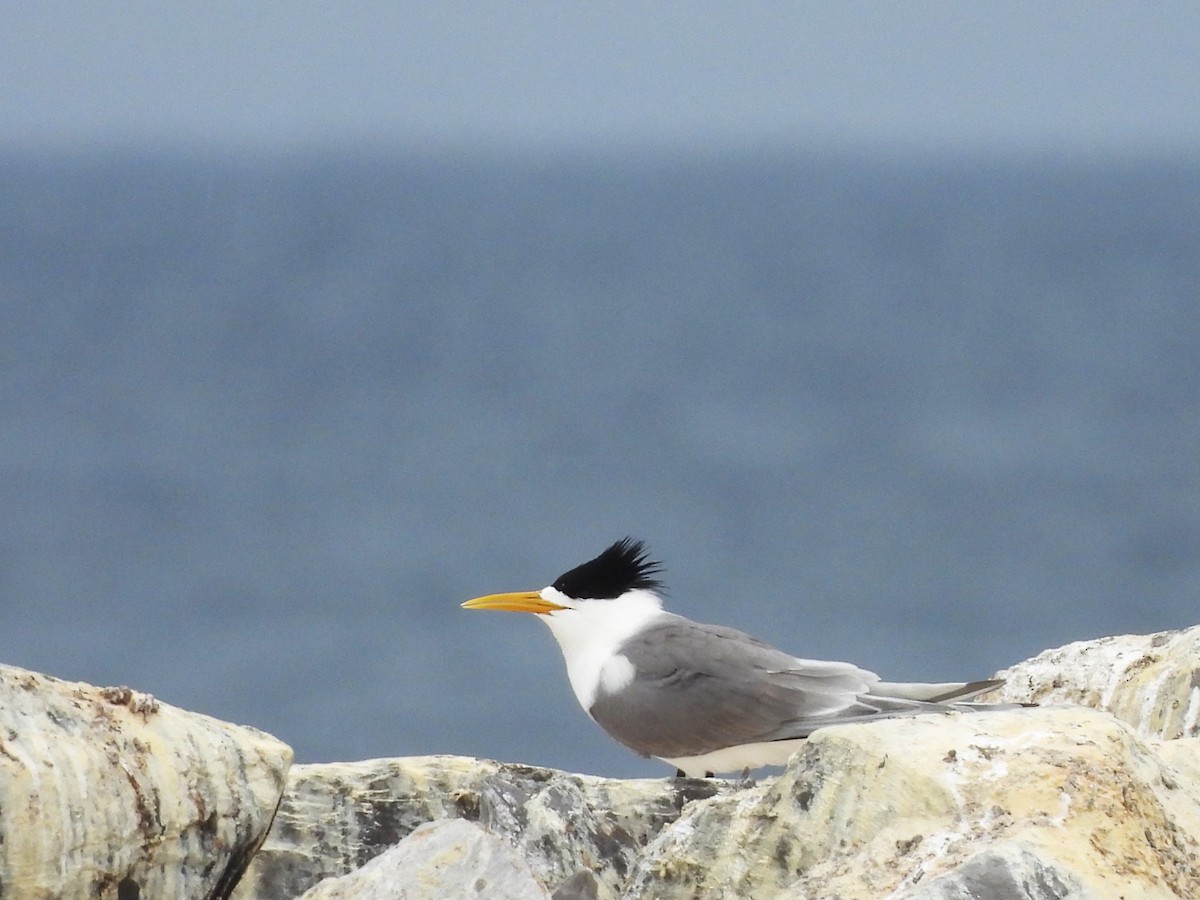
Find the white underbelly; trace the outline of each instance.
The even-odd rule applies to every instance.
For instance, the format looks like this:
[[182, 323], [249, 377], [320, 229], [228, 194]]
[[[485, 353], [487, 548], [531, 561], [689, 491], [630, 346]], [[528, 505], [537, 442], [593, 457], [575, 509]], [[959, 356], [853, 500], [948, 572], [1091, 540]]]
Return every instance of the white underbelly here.
[[790, 757], [805, 744], [804, 739], [752, 743], [730, 747], [697, 756], [673, 758], [660, 757], [664, 761], [682, 771], [689, 777], [702, 777], [707, 773], [740, 773], [747, 768], [752, 769], [767, 765], [780, 766], [785, 765]]

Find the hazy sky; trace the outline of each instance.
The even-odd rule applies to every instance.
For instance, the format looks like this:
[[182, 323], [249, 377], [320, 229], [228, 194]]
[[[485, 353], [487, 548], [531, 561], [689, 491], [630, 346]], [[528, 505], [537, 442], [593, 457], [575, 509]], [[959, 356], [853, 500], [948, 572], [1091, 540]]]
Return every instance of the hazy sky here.
[[497, 144], [513, 147], [662, 144], [693, 146], [725, 142], [891, 144], [916, 147], [1186, 152], [1200, 146], [1200, 2], [1164, 2], [737, 2], [308, 2], [100, 3], [0, 0], [0, 142], [9, 147], [163, 143], [227, 149], [363, 144]]

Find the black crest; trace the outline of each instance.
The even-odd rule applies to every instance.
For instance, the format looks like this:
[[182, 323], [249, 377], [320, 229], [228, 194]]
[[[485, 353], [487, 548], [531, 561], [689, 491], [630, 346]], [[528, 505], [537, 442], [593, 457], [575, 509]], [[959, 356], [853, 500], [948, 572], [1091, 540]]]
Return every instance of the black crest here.
[[551, 586], [573, 599], [613, 599], [633, 589], [659, 590], [663, 585], [655, 576], [661, 569], [661, 563], [648, 559], [644, 543], [632, 538], [624, 538], [611, 545], [597, 557], [574, 568], [560, 576]]

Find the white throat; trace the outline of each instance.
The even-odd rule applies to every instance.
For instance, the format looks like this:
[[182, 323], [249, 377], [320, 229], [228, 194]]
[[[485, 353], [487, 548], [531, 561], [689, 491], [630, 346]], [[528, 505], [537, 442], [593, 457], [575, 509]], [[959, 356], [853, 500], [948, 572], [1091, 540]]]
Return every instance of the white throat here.
[[662, 610], [661, 599], [653, 592], [646, 590], [633, 590], [613, 600], [576, 600], [568, 598], [553, 587], [547, 587], [540, 592], [543, 598], [572, 608], [539, 615], [549, 628], [560, 646], [572, 688], [582, 708], [589, 713], [602, 682], [608, 690], [618, 690], [632, 680], [636, 672], [628, 659], [616, 652], [626, 641], [656, 619], [670, 615]]

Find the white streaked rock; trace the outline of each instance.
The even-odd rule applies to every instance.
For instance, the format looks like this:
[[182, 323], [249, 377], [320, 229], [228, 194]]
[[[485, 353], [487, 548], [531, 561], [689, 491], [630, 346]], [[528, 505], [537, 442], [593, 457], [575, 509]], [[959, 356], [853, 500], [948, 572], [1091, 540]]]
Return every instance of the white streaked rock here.
[[[974, 897], [1200, 897], [1200, 785], [1159, 755], [1159, 743], [1138, 737], [1130, 727], [1106, 713], [1075, 707], [932, 716], [834, 727], [817, 731], [778, 779], [735, 797], [718, 797], [693, 806], [661, 833], [642, 855], [623, 896], [626, 900], [737, 896], [877, 898], [910, 899]], [[1035, 873], [1045, 889], [1005, 894], [1007, 886], [1024, 884]], [[994, 888], [995, 894], [963, 894], [964, 885]]]
[[1140, 735], [1167, 740], [1200, 737], [1200, 625], [1183, 630], [1142, 635], [1124, 635], [1077, 642], [1043, 652], [996, 674], [1007, 681], [1004, 686], [980, 699], [988, 701], [1034, 702], [1042, 705], [1071, 704], [1106, 710], [1134, 727]]
[[7, 900], [139, 898], [227, 898], [270, 826], [293, 757], [290, 748], [263, 732], [180, 710], [127, 688], [104, 688], [64, 681], [14, 667], [0, 665], [0, 894]]
[[[1105, 638], [1051, 650], [1001, 673], [1010, 683], [984, 700], [1040, 703], [1039, 707], [970, 714], [934, 715], [835, 727], [817, 731], [781, 775], [744, 790], [724, 781], [612, 780], [459, 757], [430, 757], [294, 767], [275, 827], [235, 896], [237, 900], [290, 900], [326, 877], [350, 873], [430, 821], [464, 818], [516, 852], [540, 887], [557, 900], [659, 900], [737, 897], [956, 900], [979, 896], [1005, 900], [1200, 896], [1200, 628], [1162, 634]], [[404, 873], [374, 877], [404, 898]], [[410, 864], [420, 866], [419, 843], [412, 843]], [[476, 844], [486, 839], [458, 829]]]
[[582, 870], [594, 873], [598, 898], [614, 898], [644, 845], [691, 801], [733, 790], [726, 782], [665, 779], [623, 780], [571, 774], [548, 769], [457, 756], [430, 756], [294, 766], [273, 828], [234, 896], [239, 900], [291, 900], [326, 878], [346, 875], [403, 839], [426, 822], [454, 818], [477, 822], [518, 851], [542, 885], [555, 892]]

